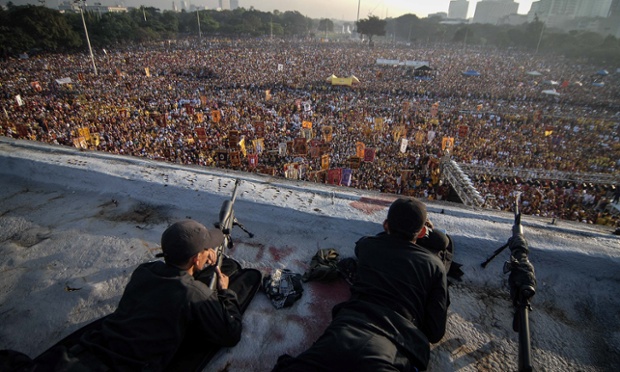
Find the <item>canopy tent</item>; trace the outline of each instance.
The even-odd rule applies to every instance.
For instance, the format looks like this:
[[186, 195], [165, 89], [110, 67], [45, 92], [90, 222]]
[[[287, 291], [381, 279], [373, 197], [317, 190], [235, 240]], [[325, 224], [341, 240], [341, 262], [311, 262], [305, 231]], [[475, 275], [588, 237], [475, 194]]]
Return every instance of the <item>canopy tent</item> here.
[[547, 95], [560, 96], [560, 92], [559, 94], [555, 89], [552, 89], [548, 90], [543, 90], [542, 93]]
[[462, 75], [467, 76], [480, 76], [480, 73], [475, 70], [468, 70], [464, 72], [462, 72]]
[[55, 82], [61, 85], [65, 84], [69, 84], [73, 83], [72, 79], [70, 77], [67, 77], [63, 78], [54, 80], [57, 81]]
[[609, 72], [606, 70], [603, 69], [598, 71], [597, 70], [596, 74], [601, 76], [605, 76], [609, 75]]
[[525, 73], [532, 76], [542, 76], [543, 74], [537, 71], [529, 71]]
[[554, 85], [559, 85], [559, 82], [558, 81], [550, 80], [546, 80], [542, 82], [543, 84]]
[[600, 87], [603, 87], [604, 86], [604, 82], [594, 82], [593, 81], [592, 86]]
[[332, 74], [331, 76], [326, 79], [326, 82], [330, 82], [333, 85], [338, 85], [351, 86], [354, 84], [359, 84], [360, 80], [356, 77], [354, 75], [350, 75], [349, 77], [344, 78], [340, 78]]

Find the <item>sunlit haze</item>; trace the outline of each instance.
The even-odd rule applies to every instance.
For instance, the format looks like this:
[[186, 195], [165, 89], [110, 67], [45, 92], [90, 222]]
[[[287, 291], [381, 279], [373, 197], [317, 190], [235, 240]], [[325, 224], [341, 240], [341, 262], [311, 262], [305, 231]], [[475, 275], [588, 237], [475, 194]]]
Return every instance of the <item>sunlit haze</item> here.
[[[238, 0], [239, 6], [248, 9], [253, 6], [257, 10], [269, 12], [274, 10], [285, 11], [297, 11], [311, 18], [326, 18], [350, 21], [358, 19], [358, 7], [359, 9], [359, 18], [365, 18], [372, 15], [382, 18], [388, 17], [393, 18], [409, 13], [415, 14], [422, 19], [430, 14], [441, 12], [448, 12], [450, 0], [417, 0], [413, 1], [395, 0], [315, 0], [311, 1], [303, 0]], [[193, 5], [210, 9], [219, 7], [219, 0], [102, 0], [98, 0], [104, 5], [112, 5], [123, 2], [126, 6], [152, 6], [163, 10], [172, 9], [173, 3], [179, 9]], [[527, 14], [534, 0], [516, 0], [519, 5], [518, 13]], [[476, 5], [479, 0], [470, 0], [468, 17], [473, 17]], [[36, 0], [13, 0], [13, 4], [20, 5], [26, 3], [36, 4]], [[63, 0], [47, 0], [47, 6], [54, 7]], [[224, 9], [229, 7], [230, 0], [222, 0]], [[97, 0], [88, 0], [87, 3], [92, 4]]]

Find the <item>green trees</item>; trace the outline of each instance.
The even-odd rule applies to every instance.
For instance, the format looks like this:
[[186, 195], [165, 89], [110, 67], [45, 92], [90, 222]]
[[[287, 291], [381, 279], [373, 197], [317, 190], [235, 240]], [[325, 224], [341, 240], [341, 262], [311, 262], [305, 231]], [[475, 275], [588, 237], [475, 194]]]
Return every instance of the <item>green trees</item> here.
[[[150, 7], [140, 7], [121, 13], [98, 13], [88, 12], [84, 14], [92, 46], [100, 48], [115, 44], [161, 40], [183, 37], [215, 35], [237, 37], [250, 37], [273, 36], [287, 38], [296, 37], [321, 36], [338, 28], [331, 19], [313, 20], [296, 11], [285, 11], [263, 12], [255, 9], [238, 8], [234, 10], [201, 10], [197, 12], [176, 12]], [[374, 15], [356, 22], [357, 31], [368, 38], [371, 43], [383, 35], [391, 42], [423, 43], [427, 45], [434, 43], [451, 43], [465, 47], [473, 45], [483, 45], [526, 50], [539, 53], [551, 53], [572, 57], [587, 58], [592, 61], [613, 64], [620, 60], [620, 42], [617, 38], [584, 31], [562, 32], [548, 28], [537, 20], [523, 25], [457, 24], [444, 24], [439, 17], [419, 18], [411, 13], [395, 18], [382, 20]], [[84, 48], [86, 42], [80, 13], [61, 13], [55, 10], [38, 6], [16, 6], [9, 2], [6, 9], [0, 8], [0, 55], [14, 55], [36, 49], [55, 52]]]
[[373, 36], [384, 36], [386, 33], [386, 26], [387, 22], [378, 18], [377, 16], [370, 16], [366, 19], [363, 19], [356, 22], [357, 32], [363, 35], [368, 36], [369, 39], [369, 43], [372, 43]]
[[26, 52], [32, 49], [57, 50], [67, 50], [80, 46], [81, 42], [79, 34], [72, 28], [65, 17], [57, 11], [39, 6], [28, 5], [16, 7], [11, 5], [6, 11], [0, 9], [0, 47], [3, 53], [17, 53]]

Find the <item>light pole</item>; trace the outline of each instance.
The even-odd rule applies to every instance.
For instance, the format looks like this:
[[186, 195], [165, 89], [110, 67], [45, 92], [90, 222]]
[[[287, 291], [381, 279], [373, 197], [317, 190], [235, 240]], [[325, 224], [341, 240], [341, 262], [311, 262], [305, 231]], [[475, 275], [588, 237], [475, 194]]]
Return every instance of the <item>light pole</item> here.
[[85, 0], [74, 0], [74, 3], [77, 4], [77, 5], [80, 10], [80, 12], [85, 32], [85, 34], [89, 50], [95, 76], [96, 75], [98, 75], [97, 69], [95, 63], [94, 56], [92, 50], [91, 44], [90, 43], [89, 36], [83, 12], [83, 8], [86, 4]]
[[201, 40], [201, 30], [199, 14], [199, 10], [196, 11], [197, 17], [197, 22], [198, 28], [199, 40]]

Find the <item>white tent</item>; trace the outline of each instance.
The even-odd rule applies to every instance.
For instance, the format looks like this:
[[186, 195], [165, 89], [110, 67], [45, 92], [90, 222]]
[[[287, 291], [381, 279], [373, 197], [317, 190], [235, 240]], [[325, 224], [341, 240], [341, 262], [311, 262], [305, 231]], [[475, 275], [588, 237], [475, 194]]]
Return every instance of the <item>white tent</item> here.
[[559, 94], [555, 89], [552, 89], [548, 90], [543, 90], [542, 93], [547, 95], [560, 96], [560, 92]]
[[541, 73], [537, 71], [529, 71], [525, 73], [532, 76], [542, 76], [542, 73]]

